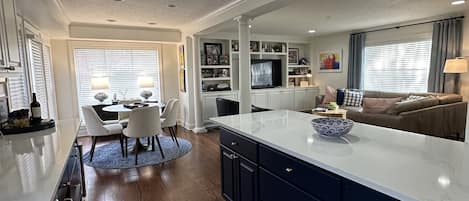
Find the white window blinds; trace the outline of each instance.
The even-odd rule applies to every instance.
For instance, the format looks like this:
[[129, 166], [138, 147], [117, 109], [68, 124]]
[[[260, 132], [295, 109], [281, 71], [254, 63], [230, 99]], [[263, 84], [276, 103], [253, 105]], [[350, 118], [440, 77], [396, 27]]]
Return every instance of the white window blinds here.
[[92, 77], [109, 77], [110, 89], [105, 91], [109, 97], [108, 102], [112, 97], [115, 93], [118, 99], [122, 100], [127, 99], [139, 98], [141, 89], [138, 87], [137, 80], [139, 76], [149, 76], [153, 78], [155, 87], [152, 89], [153, 95], [151, 99], [160, 100], [159, 63], [158, 50], [114, 49], [94, 49], [78, 48], [74, 50], [75, 66], [77, 75], [79, 104], [80, 106], [97, 104], [98, 103], [93, 96], [98, 92], [91, 90], [90, 82]]
[[48, 84], [47, 80], [51, 80], [50, 67], [50, 62], [47, 58], [47, 66], [44, 60], [45, 56], [43, 51], [43, 47], [42, 43], [32, 40], [28, 40], [29, 49], [30, 53], [30, 65], [32, 88], [32, 92], [36, 93], [37, 101], [41, 104], [41, 108], [42, 118], [50, 118], [54, 117], [50, 113], [49, 101], [50, 93], [52, 93], [52, 85]]
[[372, 90], [394, 92], [427, 92], [427, 87], [432, 43], [431, 39], [427, 39], [410, 42], [397, 42], [390, 44], [368, 46], [365, 48], [364, 69], [364, 86], [365, 90]]
[[10, 77], [8, 81], [9, 83], [9, 96], [11, 104], [10, 112], [11, 111], [13, 111], [21, 109], [29, 108], [29, 98], [28, 94], [27, 85], [24, 73], [21, 74], [21, 75]]

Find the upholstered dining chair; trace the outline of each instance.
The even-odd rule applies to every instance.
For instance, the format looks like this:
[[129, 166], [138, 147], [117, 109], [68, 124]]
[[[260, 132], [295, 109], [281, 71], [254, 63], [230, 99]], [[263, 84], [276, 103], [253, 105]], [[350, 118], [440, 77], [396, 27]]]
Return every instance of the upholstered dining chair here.
[[[120, 122], [124, 128], [127, 127], [128, 122], [129, 118], [129, 113], [127, 112], [119, 112], [118, 115], [119, 124]], [[139, 99], [131, 99], [127, 100], [122, 100], [117, 103], [119, 104], [131, 104], [141, 102], [141, 100]]]
[[[155, 137], [159, 147], [160, 153], [162, 158], [164, 158], [164, 154], [158, 136], [161, 132], [161, 125], [159, 113], [159, 107], [144, 107], [140, 108], [134, 108], [130, 113], [129, 120], [127, 128], [123, 130], [124, 135], [130, 138], [135, 138], [137, 144], [140, 138], [147, 137], [152, 137], [152, 151], [154, 151], [155, 145], [154, 143]], [[139, 146], [135, 146], [135, 165], [138, 165], [138, 160]], [[126, 147], [127, 145], [127, 139], [126, 141]]]
[[177, 138], [177, 119], [179, 108], [179, 100], [177, 99], [170, 99], [161, 117], [161, 125], [162, 129], [168, 128], [166, 129], [168, 129], [171, 136], [172, 140], [176, 142], [177, 147], [179, 147], [179, 144]]
[[123, 128], [121, 124], [117, 121], [105, 121], [101, 120], [97, 113], [92, 106], [87, 106], [83, 106], [82, 109], [83, 115], [85, 122], [88, 135], [90, 135], [92, 139], [92, 145], [90, 153], [90, 161], [92, 161], [94, 153], [97, 140], [100, 136], [101, 137], [120, 134], [120, 140], [122, 156], [124, 156], [124, 149], [122, 131], [123, 133]]

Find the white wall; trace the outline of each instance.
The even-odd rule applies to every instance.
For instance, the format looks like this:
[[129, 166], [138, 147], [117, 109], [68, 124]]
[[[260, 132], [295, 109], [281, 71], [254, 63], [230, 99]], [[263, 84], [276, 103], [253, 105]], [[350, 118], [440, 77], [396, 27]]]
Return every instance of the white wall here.
[[[311, 55], [310, 57], [312, 61], [311, 64], [312, 65], [313, 81], [314, 84], [319, 86], [320, 90], [320, 94], [324, 93], [325, 86], [327, 85], [331, 86], [335, 88], [345, 88], [347, 84], [347, 80], [349, 40], [349, 33], [339, 33], [335, 34], [315, 37], [311, 40]], [[342, 72], [338, 73], [319, 73], [319, 53], [322, 51], [329, 51], [331, 50], [342, 50], [342, 56], [341, 60]]]
[[[72, 60], [70, 50], [70, 42], [74, 42], [67, 40], [51, 40], [51, 45], [54, 70], [54, 76], [57, 100], [58, 118], [59, 119], [75, 118], [79, 116], [76, 81], [74, 68], [72, 64]], [[170, 98], [178, 98], [179, 94], [178, 93], [177, 57], [176, 44], [161, 44], [162, 70], [161, 74], [162, 78], [162, 85], [161, 96], [163, 100], [167, 100]], [[145, 45], [144, 43], [139, 45]], [[150, 44], [153, 46], [156, 44]]]

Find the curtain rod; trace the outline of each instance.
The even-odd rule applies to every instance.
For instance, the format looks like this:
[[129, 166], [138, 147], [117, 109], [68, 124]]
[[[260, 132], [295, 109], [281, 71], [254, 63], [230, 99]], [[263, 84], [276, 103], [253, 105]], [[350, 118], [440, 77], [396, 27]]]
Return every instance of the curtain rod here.
[[387, 28], [375, 29], [376, 30], [365, 31], [353, 33], [351, 35], [366, 33], [376, 32], [381, 31], [394, 29], [398, 29], [400, 28], [413, 26], [425, 24], [439, 22], [447, 20], [458, 19], [462, 19], [465, 17], [463, 16], [459, 16], [457, 17], [447, 18], [445, 19], [435, 20], [423, 22], [411, 24], [404, 25], [391, 27]]

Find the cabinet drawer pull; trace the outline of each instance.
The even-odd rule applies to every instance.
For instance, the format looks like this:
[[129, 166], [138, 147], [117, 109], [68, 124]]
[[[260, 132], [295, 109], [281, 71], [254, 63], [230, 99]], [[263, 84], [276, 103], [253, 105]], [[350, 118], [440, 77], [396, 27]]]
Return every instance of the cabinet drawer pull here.
[[232, 147], [233, 146], [236, 146], [238, 143], [233, 141], [234, 142], [231, 142]]
[[293, 169], [291, 168], [286, 168], [285, 171], [289, 173], [293, 171]]
[[233, 159], [237, 159], [239, 157], [237, 155], [233, 154], [231, 154], [231, 156]]

